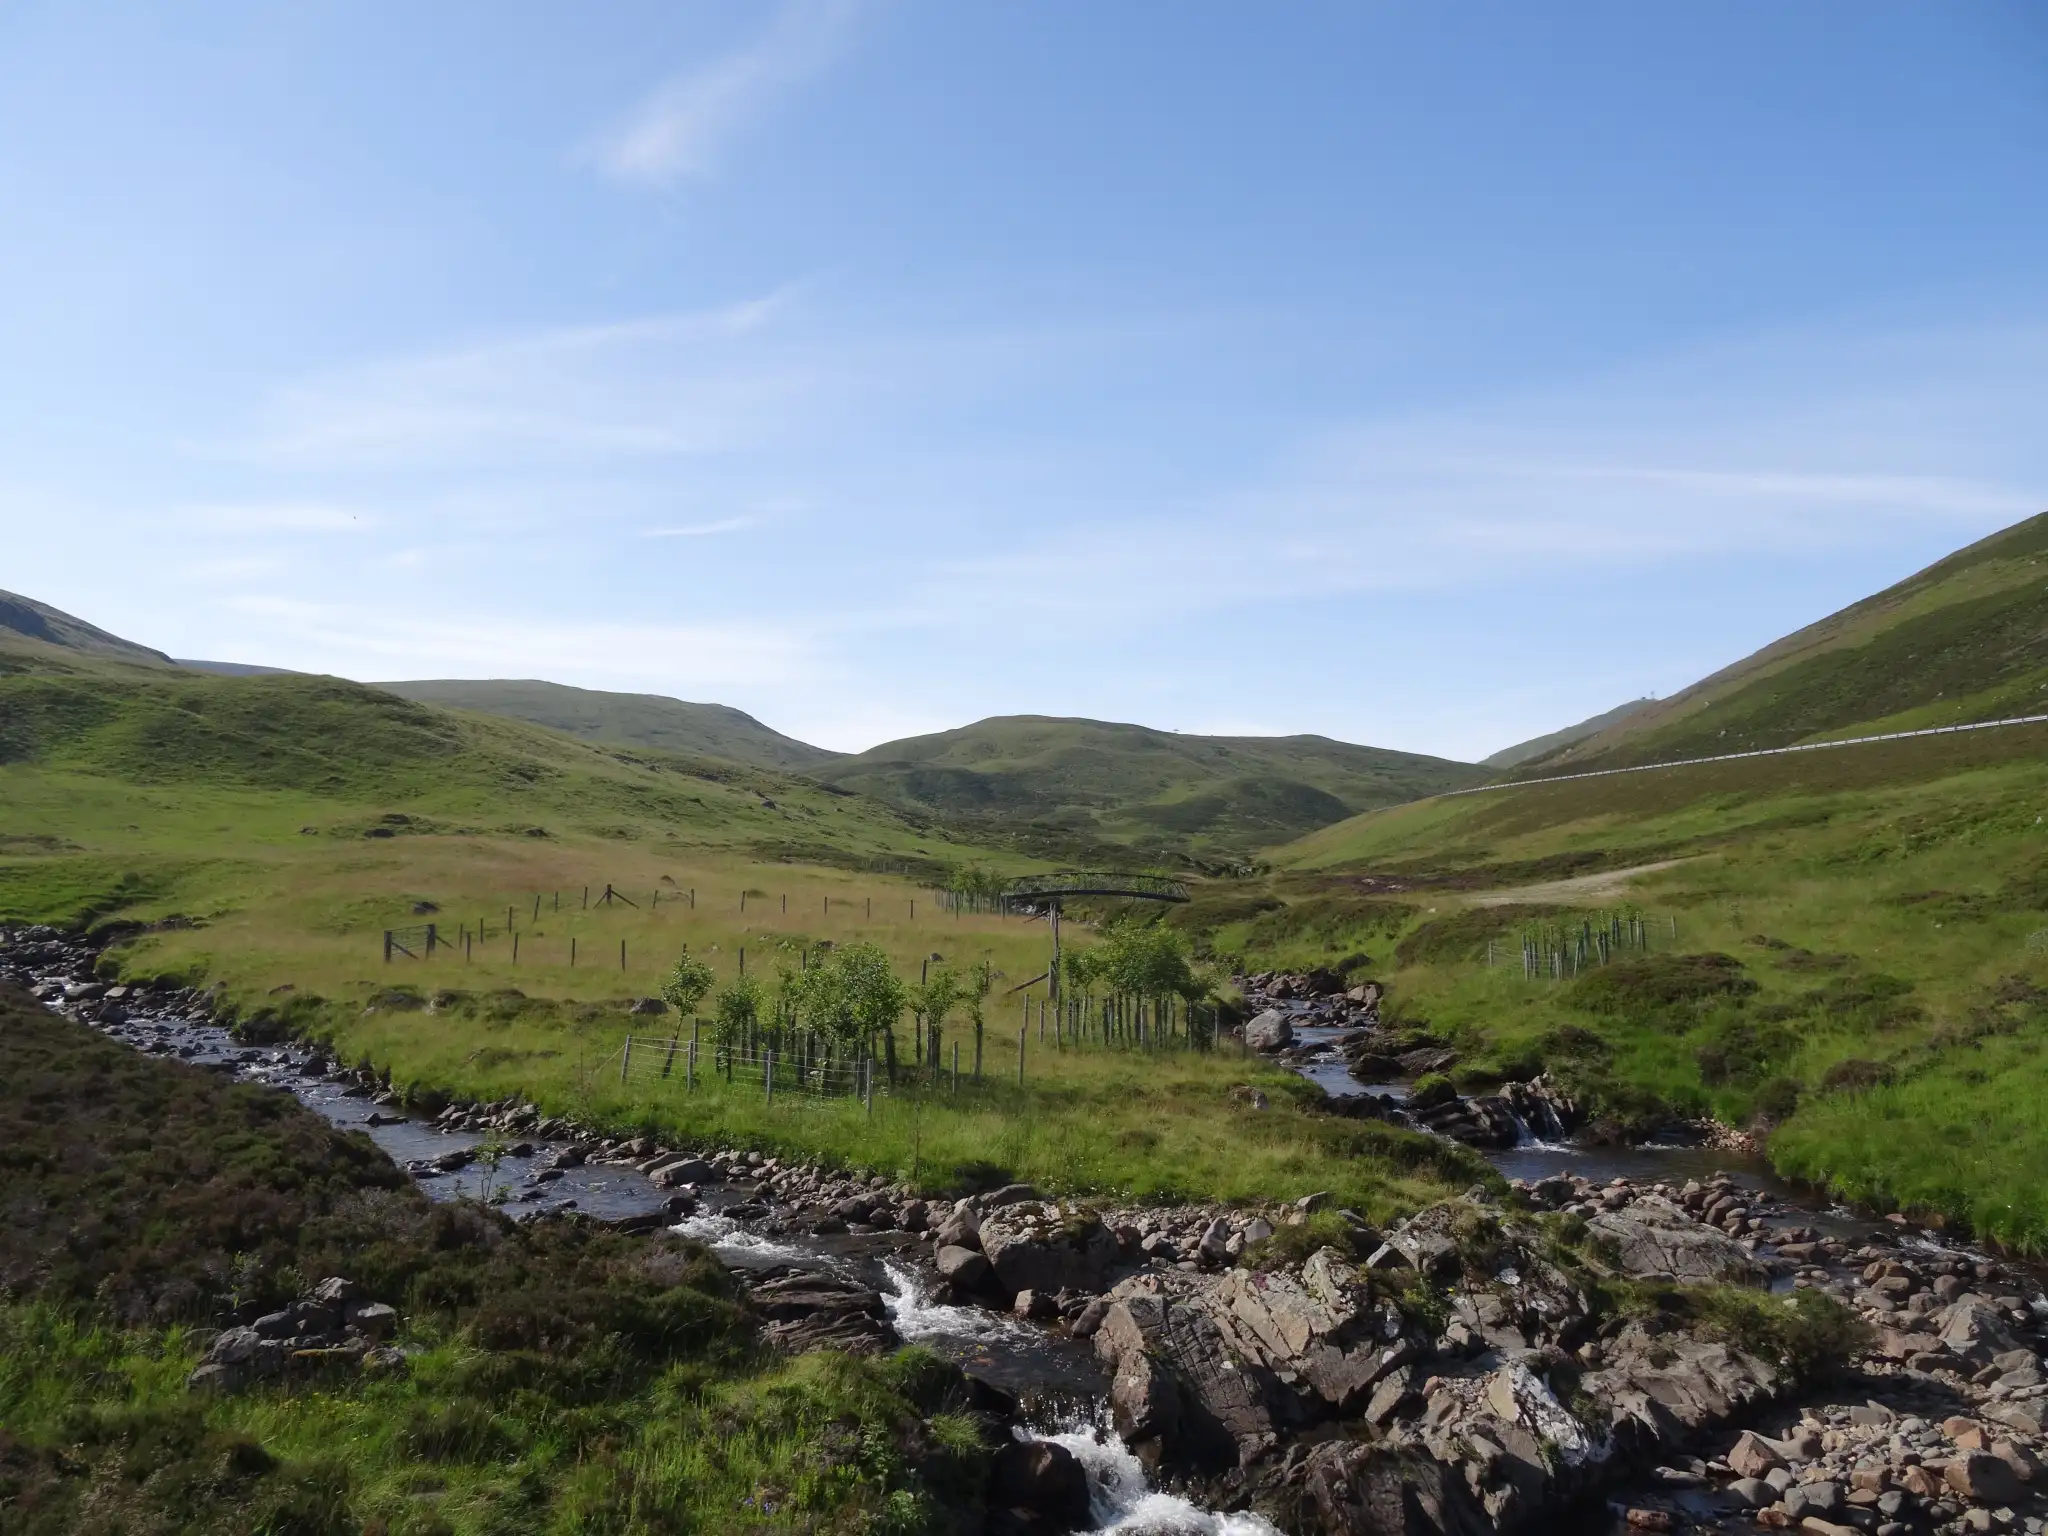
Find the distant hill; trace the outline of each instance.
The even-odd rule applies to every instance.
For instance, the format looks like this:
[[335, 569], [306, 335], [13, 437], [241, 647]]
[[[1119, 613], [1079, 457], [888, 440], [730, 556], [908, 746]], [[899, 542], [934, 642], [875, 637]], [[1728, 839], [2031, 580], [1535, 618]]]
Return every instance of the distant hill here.
[[687, 702], [664, 696], [587, 690], [538, 680], [422, 680], [374, 683], [370, 686], [419, 702], [477, 711], [549, 727], [595, 743], [652, 748], [699, 756], [713, 756], [755, 767], [806, 772], [837, 760], [840, 755], [782, 735], [742, 711], [725, 705]]
[[1911, 577], [1792, 634], [1665, 700], [1651, 703], [1601, 730], [1517, 765], [1523, 774], [1631, 764], [1781, 746], [1840, 736], [2048, 712], [2048, 514], [2041, 514], [1960, 550]]
[[1032, 829], [1040, 842], [1112, 843], [1158, 853], [1244, 853], [1292, 838], [1363, 811], [1482, 781], [1488, 776], [1474, 765], [1303, 735], [1271, 738], [1182, 735], [1135, 725], [1037, 716], [994, 717], [960, 729], [889, 743], [813, 770], [814, 777], [967, 827]]
[[175, 665], [183, 669], [216, 675], [238, 677], [303, 675], [285, 669], [252, 664], [181, 658], [174, 658]]
[[1481, 760], [1484, 767], [1507, 768], [1587, 738], [1654, 702], [1648, 697], [1632, 701], [1573, 725], [1503, 749]]
[[13, 649], [26, 643], [31, 650], [48, 647], [80, 657], [117, 661], [140, 666], [169, 667], [174, 664], [166, 654], [130, 642], [39, 601], [0, 590], [0, 639]]

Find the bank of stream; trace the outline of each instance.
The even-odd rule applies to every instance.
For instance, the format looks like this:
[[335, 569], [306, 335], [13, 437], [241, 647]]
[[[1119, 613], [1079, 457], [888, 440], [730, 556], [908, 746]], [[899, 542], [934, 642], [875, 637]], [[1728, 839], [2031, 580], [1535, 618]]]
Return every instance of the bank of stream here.
[[[701, 1241], [766, 1298], [779, 1284], [819, 1290], [808, 1277], [823, 1277], [849, 1295], [864, 1295], [880, 1316], [864, 1323], [873, 1338], [919, 1344], [1015, 1402], [1018, 1437], [1059, 1445], [1085, 1471], [1095, 1528], [1137, 1536], [1277, 1536], [1277, 1527], [1257, 1513], [1214, 1510], [1157, 1485], [1115, 1424], [1129, 1427], [1128, 1378], [1140, 1353], [1103, 1351], [1088, 1342], [1080, 1310], [1063, 1311], [1067, 1296], [1037, 1298], [1048, 1310], [996, 1311], [940, 1277], [948, 1256], [944, 1206], [930, 1213], [940, 1235], [936, 1250], [922, 1213], [914, 1223], [881, 1213], [836, 1222], [815, 1220], [818, 1171], [785, 1168], [757, 1153], [724, 1152], [692, 1160], [685, 1184], [658, 1160], [683, 1154], [600, 1139], [587, 1129], [501, 1106], [456, 1106], [434, 1121], [409, 1113], [365, 1069], [345, 1067], [300, 1044], [246, 1044], [212, 1019], [203, 994], [110, 987], [93, 979], [94, 954], [80, 944], [44, 932], [25, 945], [0, 941], [0, 970], [26, 983], [45, 1005], [149, 1055], [175, 1059], [288, 1091], [333, 1123], [368, 1135], [434, 1199], [485, 1199], [516, 1219], [565, 1212], [632, 1230], [666, 1228]], [[1747, 1235], [1756, 1270], [1775, 1275], [1778, 1284], [1848, 1285], [1878, 1248], [1946, 1275], [1994, 1272], [1966, 1249], [1827, 1206], [1716, 1149], [1695, 1147], [1579, 1148], [1525, 1130], [1516, 1145], [1486, 1152], [1505, 1175], [1537, 1184], [1531, 1197], [1552, 1207], [1594, 1211], [1606, 1185], [1604, 1210], [1625, 1213], [1647, 1192], [1617, 1187], [1632, 1183], [1672, 1189], [1693, 1180], [1718, 1186], [1733, 1206], [1735, 1189], [1751, 1191], [1759, 1218]], [[1449, 1412], [1485, 1414], [1489, 1398], [1465, 1390], [1472, 1382], [1440, 1348], [1436, 1366], [1399, 1364], [1364, 1410], [1368, 1422], [1387, 1428], [1375, 1405], [1385, 1396], [1388, 1414], [1412, 1421], [1420, 1401], [1425, 1434]], [[1608, 1491], [1645, 1505], [1629, 1513], [1721, 1519], [1728, 1496], [1712, 1479], [1729, 1475], [1724, 1462], [1680, 1457], [1648, 1482], [1609, 1481]], [[1382, 1116], [1400, 1111], [1408, 1083], [1358, 1083], [1338, 1045], [1360, 1026], [1314, 1022], [1310, 1013], [1297, 1028], [1293, 1066], [1336, 1098], [1375, 1093]], [[1145, 1236], [1141, 1255], [1133, 1232], [1124, 1253], [1167, 1288], [1230, 1274], [1219, 1219], [1194, 1252], [1184, 1231], [1167, 1243], [1163, 1229]], [[1282, 1448], [1280, 1476], [1322, 1477], [1313, 1440]], [[866, 1188], [875, 1200], [922, 1206], [899, 1186], [834, 1176], [833, 1189]], [[1249, 1503], [1245, 1480], [1235, 1474], [1200, 1486], [1222, 1502]], [[1933, 1390], [1935, 1364], [1922, 1364], [1900, 1389], [1902, 1404]], [[1926, 1363], [1941, 1345], [1920, 1332], [1900, 1332], [1901, 1343]], [[1516, 1356], [1536, 1353], [1502, 1345], [1509, 1360], [1498, 1380], [1522, 1380]], [[2001, 1297], [2010, 1321], [2048, 1304]], [[1943, 1376], [1938, 1389], [1959, 1408], [1970, 1402]], [[2030, 1393], [2006, 1375], [2004, 1387], [1983, 1379], [1987, 1392]], [[1398, 1344], [1404, 1360], [1429, 1359], [1428, 1346]], [[1495, 1463], [1463, 1469], [1477, 1491]], [[1436, 1464], [1445, 1477], [1463, 1453], [1445, 1449]], [[998, 1195], [981, 1203], [982, 1220], [992, 1219]], [[1106, 1298], [1097, 1297], [1084, 1310], [1099, 1320]], [[1380, 1529], [1325, 1522], [1318, 1529]], [[497, 1128], [488, 1136], [473, 1127], [486, 1118]], [[1500, 1279], [1510, 1287], [1522, 1284], [1506, 1269]], [[2027, 1516], [2026, 1529], [2041, 1530], [2039, 1516]]]

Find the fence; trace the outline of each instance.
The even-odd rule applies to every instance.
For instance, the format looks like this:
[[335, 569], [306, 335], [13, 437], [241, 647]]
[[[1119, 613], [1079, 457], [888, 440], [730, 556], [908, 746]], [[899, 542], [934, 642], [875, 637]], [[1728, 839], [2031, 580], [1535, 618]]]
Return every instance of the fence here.
[[[1595, 914], [1576, 923], [1526, 925], [1519, 936], [1519, 956], [1524, 979], [1565, 980], [1630, 953], [1647, 953], [1651, 946], [1652, 924], [1648, 917], [1632, 909]], [[1501, 961], [1499, 940], [1488, 940], [1487, 963], [1490, 969]], [[1677, 918], [1668, 918], [1670, 940], [1677, 941]]]

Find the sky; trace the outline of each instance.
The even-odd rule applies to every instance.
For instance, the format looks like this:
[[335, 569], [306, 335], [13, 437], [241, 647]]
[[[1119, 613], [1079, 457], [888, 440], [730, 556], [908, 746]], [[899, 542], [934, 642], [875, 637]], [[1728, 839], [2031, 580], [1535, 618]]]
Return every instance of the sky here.
[[1085, 715], [1193, 732], [1302, 733], [1469, 759], [1648, 693], [1665, 694], [2048, 503], [2048, 16], [2038, 3], [1396, 4], [952, 4], [921, 0], [561, 4], [16, 4], [0, 8], [0, 583], [165, 652], [364, 678], [525, 677], [735, 704], [791, 735], [844, 751], [1004, 713]]

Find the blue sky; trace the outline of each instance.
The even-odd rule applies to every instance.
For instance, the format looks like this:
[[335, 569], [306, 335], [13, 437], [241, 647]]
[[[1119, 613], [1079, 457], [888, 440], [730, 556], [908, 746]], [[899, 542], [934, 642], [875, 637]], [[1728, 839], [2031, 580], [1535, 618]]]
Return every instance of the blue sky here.
[[795, 0], [795, 4], [7, 6], [0, 28], [0, 582], [166, 651], [359, 676], [524, 676], [730, 702], [797, 736], [847, 750], [1000, 712], [1080, 714], [1192, 731], [1301, 732], [1467, 758], [1700, 675], [2048, 502], [2048, 10], [2034, 4], [956, 5], [929, 0]]

